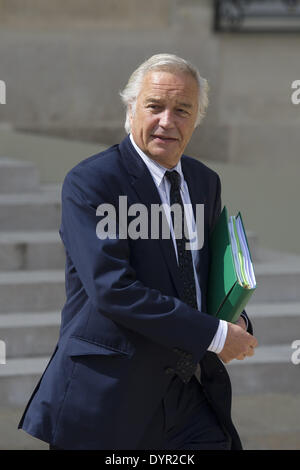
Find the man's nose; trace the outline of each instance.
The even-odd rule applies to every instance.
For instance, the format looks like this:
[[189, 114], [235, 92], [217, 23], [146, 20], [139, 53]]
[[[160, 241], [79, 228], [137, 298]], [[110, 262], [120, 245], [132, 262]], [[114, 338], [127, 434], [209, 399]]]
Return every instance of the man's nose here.
[[172, 128], [174, 125], [172, 113], [170, 110], [164, 110], [164, 111], [160, 113], [160, 118], [159, 123], [161, 127], [166, 128]]

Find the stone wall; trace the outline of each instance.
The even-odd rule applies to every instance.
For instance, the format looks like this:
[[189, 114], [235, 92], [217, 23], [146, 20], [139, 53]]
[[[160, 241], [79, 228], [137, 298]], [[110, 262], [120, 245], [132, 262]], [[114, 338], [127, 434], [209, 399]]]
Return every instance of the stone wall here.
[[48, 28], [50, 31], [91, 27], [115, 30], [120, 28], [125, 29], [144, 30], [145, 28], [151, 30], [160, 29], [168, 26], [170, 12], [172, 11], [172, 1], [166, 0], [152, 0], [149, 2], [142, 0], [67, 0], [62, 1], [54, 0], [50, 2], [47, 0], [0, 0], [0, 9], [1, 13], [0, 24], [4, 26], [14, 27], [17, 26], [22, 29], [37, 30], [43, 31]]
[[187, 150], [193, 155], [206, 160], [227, 161], [243, 163], [263, 162], [280, 165], [283, 155], [292, 161], [296, 159], [300, 141], [299, 127], [300, 107], [291, 104], [291, 82], [300, 77], [299, 64], [300, 35], [278, 34], [216, 34], [213, 30], [213, 0], [81, 0], [53, 1], [43, 0], [0, 0], [0, 78], [7, 83], [7, 105], [0, 107], [0, 122], [9, 122], [16, 129], [25, 131], [109, 144], [119, 141], [125, 134], [123, 127], [124, 111], [118, 95], [134, 68], [150, 55], [160, 52], [169, 52], [181, 55], [193, 61], [210, 83], [210, 107], [203, 125], [197, 129]]

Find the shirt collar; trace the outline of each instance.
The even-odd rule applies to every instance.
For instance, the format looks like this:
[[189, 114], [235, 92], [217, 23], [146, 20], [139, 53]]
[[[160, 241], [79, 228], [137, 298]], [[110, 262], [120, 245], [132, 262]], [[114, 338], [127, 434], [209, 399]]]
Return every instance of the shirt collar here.
[[150, 172], [158, 188], [161, 184], [166, 171], [171, 171], [175, 170], [179, 173], [180, 177], [180, 183], [182, 189], [183, 185], [184, 178], [181, 165], [181, 158], [175, 167], [170, 169], [163, 166], [154, 160], [149, 157], [138, 147], [133, 138], [132, 134], [130, 134], [130, 139], [135, 149], [146, 165]]

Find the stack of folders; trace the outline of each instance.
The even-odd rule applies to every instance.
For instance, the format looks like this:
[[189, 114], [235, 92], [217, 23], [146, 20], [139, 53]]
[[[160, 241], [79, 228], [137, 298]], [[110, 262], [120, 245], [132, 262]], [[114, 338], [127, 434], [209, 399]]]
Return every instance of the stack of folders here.
[[252, 260], [243, 223], [241, 214], [228, 218], [228, 213], [226, 207], [224, 207], [210, 237], [210, 248], [211, 256], [208, 286], [208, 296], [207, 301], [208, 313], [226, 321], [236, 322], [256, 288], [256, 283]]

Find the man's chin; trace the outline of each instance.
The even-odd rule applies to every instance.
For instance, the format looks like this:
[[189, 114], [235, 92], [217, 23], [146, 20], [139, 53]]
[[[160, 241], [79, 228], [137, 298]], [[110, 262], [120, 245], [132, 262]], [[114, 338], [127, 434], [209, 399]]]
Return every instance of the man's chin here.
[[164, 166], [171, 167], [175, 166], [178, 162], [180, 158], [181, 154], [177, 151], [166, 151], [166, 149], [156, 148], [154, 149], [149, 149], [148, 156], [159, 163]]

